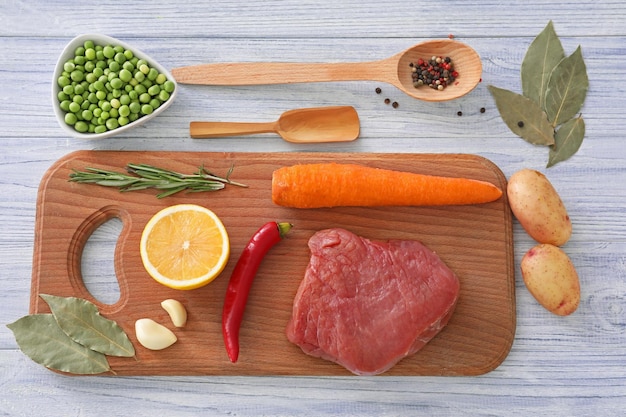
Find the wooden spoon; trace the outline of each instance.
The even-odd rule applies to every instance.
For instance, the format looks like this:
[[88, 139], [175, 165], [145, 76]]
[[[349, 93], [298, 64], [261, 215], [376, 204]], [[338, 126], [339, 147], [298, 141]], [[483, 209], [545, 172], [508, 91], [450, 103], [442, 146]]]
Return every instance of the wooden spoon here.
[[[183, 84], [226, 85], [247, 85], [339, 81], [379, 81], [391, 84], [412, 97], [427, 101], [443, 101], [458, 98], [473, 90], [481, 79], [482, 67], [480, 57], [474, 49], [458, 41], [447, 39], [422, 42], [402, 52], [385, 59], [367, 62], [351, 63], [227, 63], [202, 64], [172, 69], [171, 73], [177, 82]], [[420, 58], [429, 59], [433, 56], [446, 56], [450, 57], [459, 76], [454, 83], [441, 91], [424, 86], [417, 88], [413, 86], [410, 63], [415, 62]]]
[[201, 122], [195, 121], [190, 123], [190, 134], [192, 138], [207, 138], [245, 134], [277, 132], [285, 141], [296, 143], [329, 142], [341, 142], [354, 140], [358, 137], [360, 129], [359, 117], [355, 109], [350, 106], [336, 106], [334, 107], [326, 107], [297, 109], [284, 112], [277, 121], [256, 123], [224, 122]]

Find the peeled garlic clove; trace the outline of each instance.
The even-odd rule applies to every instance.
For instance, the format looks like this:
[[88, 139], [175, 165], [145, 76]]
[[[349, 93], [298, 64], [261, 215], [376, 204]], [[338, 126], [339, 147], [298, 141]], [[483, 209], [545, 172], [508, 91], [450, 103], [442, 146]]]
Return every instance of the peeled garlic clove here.
[[174, 333], [167, 328], [151, 319], [144, 318], [136, 321], [135, 325], [136, 337], [140, 344], [145, 347], [152, 350], [161, 350], [170, 346], [176, 342], [177, 338]]
[[187, 313], [185, 308], [182, 303], [174, 299], [166, 299], [161, 304], [162, 308], [166, 310], [170, 317], [174, 326], [179, 327], [184, 327], [186, 323], [187, 317]]

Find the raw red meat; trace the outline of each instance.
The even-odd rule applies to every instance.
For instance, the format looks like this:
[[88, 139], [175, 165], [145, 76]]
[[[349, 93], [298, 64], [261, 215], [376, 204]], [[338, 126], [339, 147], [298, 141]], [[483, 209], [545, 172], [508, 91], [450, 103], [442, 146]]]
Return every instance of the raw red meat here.
[[376, 375], [388, 370], [405, 357], [414, 354], [443, 329], [452, 315], [458, 298], [460, 286], [458, 278], [435, 253], [418, 241], [396, 240], [377, 242], [360, 237], [344, 229], [328, 229], [317, 232], [309, 241], [311, 259], [294, 300], [292, 315], [286, 331], [288, 339], [310, 355], [338, 363], [357, 375]]

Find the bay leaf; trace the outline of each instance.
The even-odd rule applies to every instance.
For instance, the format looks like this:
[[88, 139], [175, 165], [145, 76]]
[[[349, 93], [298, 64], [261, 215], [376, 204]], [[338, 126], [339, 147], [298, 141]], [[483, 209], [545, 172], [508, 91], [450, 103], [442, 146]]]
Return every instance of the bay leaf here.
[[35, 362], [54, 370], [78, 374], [98, 374], [111, 370], [107, 360], [104, 354], [94, 351], [72, 340], [59, 326], [52, 314], [35, 314], [25, 316], [6, 326], [13, 331], [20, 349]]
[[584, 103], [589, 85], [586, 67], [582, 54], [581, 48], [579, 45], [573, 54], [563, 59], [554, 69], [549, 79], [545, 95], [545, 109], [549, 119], [555, 127], [575, 117], [582, 107]]
[[562, 125], [557, 131], [555, 135], [555, 143], [551, 148], [549, 152], [548, 168], [558, 163], [568, 159], [576, 153], [581, 146], [585, 133], [585, 124], [582, 115], [578, 117], [570, 120]]
[[54, 317], [63, 331], [76, 342], [98, 352], [113, 356], [132, 357], [135, 353], [134, 347], [123, 329], [114, 321], [101, 316], [96, 306], [87, 300], [74, 297], [62, 297], [45, 294], [40, 295], [48, 304]]
[[565, 53], [560, 40], [555, 31], [552, 21], [549, 22], [542, 32], [536, 37], [530, 45], [526, 53], [521, 66], [522, 94], [538, 103], [541, 108], [545, 110], [545, 94], [550, 76], [553, 70], [561, 60], [565, 58]]
[[550, 145], [554, 144], [554, 129], [548, 120], [546, 113], [542, 110], [536, 102], [520, 94], [504, 89], [489, 85], [488, 88], [495, 100], [497, 107], [502, 119], [512, 132], [528, 142], [537, 145]]

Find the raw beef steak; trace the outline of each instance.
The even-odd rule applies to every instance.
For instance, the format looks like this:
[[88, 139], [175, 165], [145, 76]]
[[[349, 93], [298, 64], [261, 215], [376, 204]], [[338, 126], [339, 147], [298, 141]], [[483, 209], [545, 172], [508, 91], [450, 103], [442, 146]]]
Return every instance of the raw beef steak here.
[[310, 355], [338, 363], [356, 375], [373, 375], [385, 372], [406, 356], [414, 354], [444, 328], [453, 313], [459, 293], [460, 285], [457, 277], [436, 254], [417, 241], [393, 240], [386, 242], [375, 242], [358, 236], [344, 229], [327, 229], [315, 233], [309, 241], [311, 259], [294, 300], [292, 315], [286, 331], [288, 339]]

